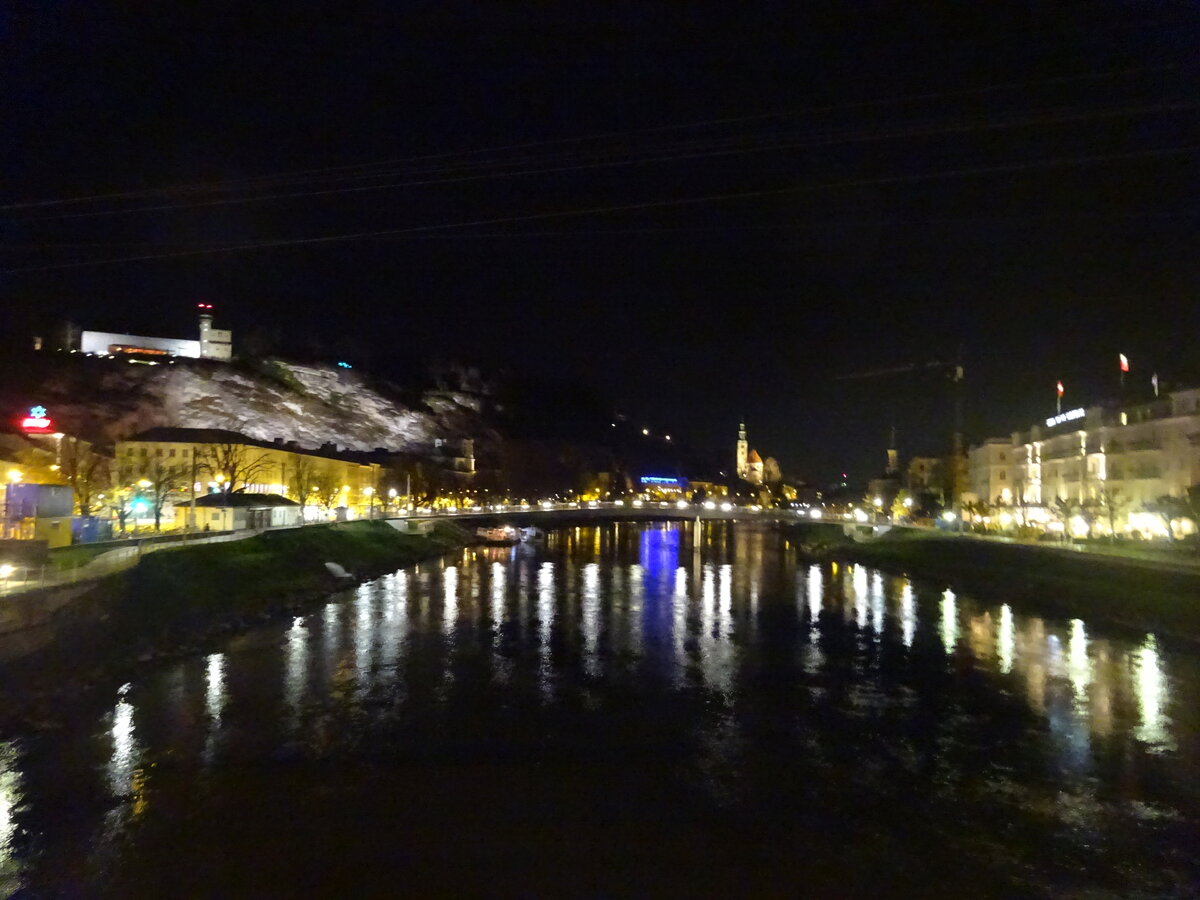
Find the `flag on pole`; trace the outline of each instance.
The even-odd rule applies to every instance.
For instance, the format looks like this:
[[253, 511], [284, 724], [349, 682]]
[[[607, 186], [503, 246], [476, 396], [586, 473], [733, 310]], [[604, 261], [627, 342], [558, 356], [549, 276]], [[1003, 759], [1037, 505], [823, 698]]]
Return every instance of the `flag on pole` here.
[[1056, 413], [1061, 415], [1062, 409], [1062, 399], [1064, 392], [1063, 382], [1059, 379], [1056, 384], [1057, 393], [1056, 402]]
[[1130, 372], [1129, 361], [1125, 354], [1121, 353], [1119, 357], [1120, 372], [1125, 373]]
[[1155, 397], [1159, 397], [1159, 382], [1158, 378], [1157, 373], [1154, 373], [1151, 378], [1151, 383], [1153, 387]]
[[1057, 392], [1057, 396], [1061, 398], [1064, 393], [1064, 386], [1062, 381], [1058, 379], [1056, 386]]

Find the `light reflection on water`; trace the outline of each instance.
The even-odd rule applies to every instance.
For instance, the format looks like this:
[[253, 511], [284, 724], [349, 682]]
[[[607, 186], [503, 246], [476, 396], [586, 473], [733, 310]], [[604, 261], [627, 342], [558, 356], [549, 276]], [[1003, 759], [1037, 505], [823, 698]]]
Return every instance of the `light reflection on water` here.
[[[1130, 639], [1105, 636], [1080, 618], [1061, 623], [866, 567], [800, 563], [765, 530], [690, 525], [588, 528], [550, 536], [544, 549], [472, 551], [445, 563], [388, 575], [270, 631], [249, 648], [212, 653], [196, 661], [190, 681], [177, 668], [121, 690], [102, 725], [108, 759], [97, 763], [108, 797], [122, 801], [102, 827], [119, 829], [129, 817], [154, 816], [148, 765], [170, 754], [175, 766], [218, 767], [256, 741], [269, 748], [273, 740], [315, 757], [348, 752], [388, 722], [428, 715], [481, 691], [491, 704], [520, 704], [527, 693], [541, 709], [621, 683], [680, 695], [704, 691], [716, 718], [696, 725], [697, 766], [705, 789], [722, 804], [736, 801], [737, 761], [749, 740], [734, 714], [760, 690], [752, 676], [770, 670], [771, 685], [797, 682], [834, 705], [884, 711], [901, 696], [928, 690], [917, 675], [933, 670], [952, 680], [970, 666], [988, 678], [994, 691], [1016, 696], [1046, 729], [1059, 771], [1102, 782], [1104, 754], [1135, 765], [1143, 752], [1171, 767], [1164, 776], [1193, 794], [1197, 761], [1195, 708], [1200, 676], [1194, 657], [1165, 650], [1152, 634]], [[20, 763], [9, 746], [0, 745], [0, 889], [18, 868], [12, 848], [22, 804]], [[798, 707], [790, 711], [800, 731], [820, 732], [822, 722]], [[203, 727], [154, 730], [153, 722], [187, 721], [190, 708]], [[1106, 788], [1136, 796], [1136, 788], [1124, 783]], [[849, 677], [845, 691], [830, 689]]]
[[17, 830], [16, 811], [21, 800], [20, 777], [17, 768], [17, 754], [13, 743], [0, 742], [0, 895], [8, 896], [16, 891], [19, 886], [19, 866], [13, 845]]

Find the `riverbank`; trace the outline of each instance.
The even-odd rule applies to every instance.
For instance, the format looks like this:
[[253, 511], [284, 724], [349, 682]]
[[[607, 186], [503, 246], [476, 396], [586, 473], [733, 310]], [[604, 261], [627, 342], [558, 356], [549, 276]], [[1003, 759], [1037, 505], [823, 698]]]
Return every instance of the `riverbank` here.
[[[15, 722], [53, 723], [60, 706], [82, 690], [129, 678], [140, 666], [199, 651], [216, 641], [276, 618], [305, 611], [337, 590], [471, 544], [470, 534], [452, 522], [438, 522], [429, 534], [404, 534], [383, 521], [362, 521], [263, 533], [241, 541], [181, 548], [145, 556], [135, 568], [98, 580], [58, 613], [46, 633], [16, 636], [38, 648], [0, 663], [0, 676], [6, 688], [0, 695], [0, 730]], [[324, 563], [333, 561], [352, 576], [340, 581], [330, 574]]]
[[1200, 571], [1154, 561], [1025, 544], [1009, 543], [909, 529], [895, 529], [877, 538], [858, 541], [845, 534], [842, 525], [827, 523], [797, 523], [783, 528], [791, 543], [810, 558], [842, 560], [870, 565], [890, 572], [944, 581], [962, 590], [984, 596], [1002, 595], [1006, 600], [1031, 611], [1104, 622], [1119, 627], [1153, 631], [1192, 642], [1200, 641]]

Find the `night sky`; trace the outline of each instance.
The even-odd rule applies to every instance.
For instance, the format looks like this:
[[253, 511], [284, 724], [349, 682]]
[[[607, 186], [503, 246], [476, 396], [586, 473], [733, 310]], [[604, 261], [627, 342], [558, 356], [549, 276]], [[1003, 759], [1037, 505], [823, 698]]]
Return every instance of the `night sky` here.
[[589, 383], [632, 417], [708, 448], [731, 446], [739, 417], [747, 418], [753, 444], [792, 474], [820, 484], [845, 468], [861, 479], [880, 467], [888, 429], [897, 426], [905, 453], [942, 450], [950, 429], [950, 397], [937, 376], [838, 382], [836, 375], [966, 354], [969, 437], [1006, 433], [1052, 411], [1054, 379], [1064, 378], [1071, 406], [1113, 393], [1118, 351], [1133, 359], [1132, 381], [1200, 382], [1196, 356], [1200, 270], [1200, 6], [1194, 3], [939, 4], [939, 17], [908, 4], [570, 3], [195, 4], [75, 4], [9, 5], [3, 25], [4, 140], [3, 325], [10, 335], [55, 316], [95, 329], [190, 336], [195, 302], [214, 303], [219, 326], [295, 344], [317, 340], [384, 370], [402, 370], [407, 359], [439, 357]]

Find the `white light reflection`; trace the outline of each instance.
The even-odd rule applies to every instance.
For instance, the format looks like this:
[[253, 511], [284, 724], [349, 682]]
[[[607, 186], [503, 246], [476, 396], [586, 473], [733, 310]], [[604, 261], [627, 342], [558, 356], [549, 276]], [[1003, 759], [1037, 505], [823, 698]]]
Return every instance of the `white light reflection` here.
[[719, 614], [718, 629], [721, 637], [728, 639], [732, 636], [732, 564], [722, 564], [718, 572]]
[[860, 631], [865, 628], [867, 617], [867, 587], [868, 581], [866, 569], [860, 565], [854, 566], [853, 579], [854, 604], [856, 624]]
[[208, 656], [206, 662], [206, 711], [213, 724], [219, 726], [221, 719], [224, 697], [224, 653], [215, 653]]
[[110, 791], [114, 796], [125, 797], [131, 794], [133, 789], [133, 777], [138, 754], [138, 750], [134, 735], [134, 706], [125, 699], [131, 685], [125, 683], [119, 691], [120, 698], [113, 711], [111, 733], [113, 750], [107, 768]]
[[595, 677], [599, 674], [599, 661], [597, 657], [599, 630], [600, 598], [599, 563], [592, 562], [584, 565], [582, 572], [583, 588], [582, 609], [585, 667], [588, 675]]
[[872, 626], [877, 640], [883, 629], [884, 607], [884, 591], [882, 575], [877, 572], [872, 576], [869, 600], [872, 613]]
[[546, 560], [539, 568], [537, 580], [538, 599], [537, 603], [539, 626], [539, 652], [540, 688], [544, 694], [548, 694], [552, 689], [550, 666], [550, 638], [554, 615], [554, 564]]
[[917, 619], [912, 584], [906, 581], [902, 587], [900, 601], [900, 614], [902, 637], [905, 646], [911, 648], [915, 633]]
[[1012, 671], [1014, 661], [1015, 639], [1014, 617], [1009, 604], [1004, 604], [1000, 611], [1000, 622], [997, 640], [997, 650], [1000, 662], [1001, 673], [1008, 674]]
[[959, 637], [959, 629], [957, 613], [957, 598], [952, 590], [946, 589], [943, 594], [941, 602], [941, 638], [947, 654], [953, 654]]
[[286, 643], [286, 665], [284, 689], [285, 701], [291, 712], [293, 727], [299, 725], [299, 717], [306, 684], [308, 648], [308, 629], [304, 626], [304, 617], [296, 616], [287, 634]]
[[1167, 750], [1171, 747], [1167, 728], [1167, 721], [1163, 709], [1168, 699], [1168, 687], [1155, 637], [1150, 634], [1136, 654], [1134, 663], [1135, 667], [1137, 698], [1141, 723], [1135, 735], [1141, 740]]
[[1081, 709], [1087, 700], [1087, 691], [1091, 680], [1090, 663], [1087, 650], [1087, 641], [1084, 624], [1080, 619], [1074, 619], [1071, 624], [1072, 629], [1068, 650], [1068, 675], [1074, 690], [1076, 707]]
[[823, 591], [823, 573], [820, 565], [814, 564], [809, 567], [807, 582], [807, 598], [811, 632], [811, 640], [816, 641], [818, 633], [818, 626], [822, 603]]
[[364, 695], [369, 689], [374, 645], [373, 595], [378, 588], [373, 582], [362, 585], [357, 589], [354, 604], [355, 617], [354, 636], [354, 657], [356, 684], [357, 691]]
[[686, 618], [688, 606], [688, 594], [687, 590], [688, 580], [686, 569], [682, 566], [678, 566], [675, 573], [674, 588], [672, 600], [672, 634], [674, 654], [676, 663], [676, 677], [679, 682], [686, 679], [686, 656], [685, 652], [686, 634]]
[[0, 894], [6, 896], [17, 893], [19, 868], [15, 859], [12, 843], [16, 830], [14, 812], [20, 800], [20, 783], [16, 763], [15, 747], [10, 743], [2, 743], [0, 747]]
[[493, 624], [497, 629], [497, 640], [499, 640], [499, 626], [504, 622], [504, 605], [506, 590], [505, 568], [500, 562], [493, 562], [491, 570], [491, 600], [490, 613]]
[[444, 594], [443, 611], [444, 633], [448, 636], [452, 636], [457, 619], [458, 611], [458, 567], [450, 566], [445, 569], [443, 576]]
[[206, 658], [206, 712], [209, 718], [203, 755], [206, 762], [212, 762], [221, 725], [221, 716], [225, 698], [224, 685], [224, 655], [220, 653], [213, 653]]

